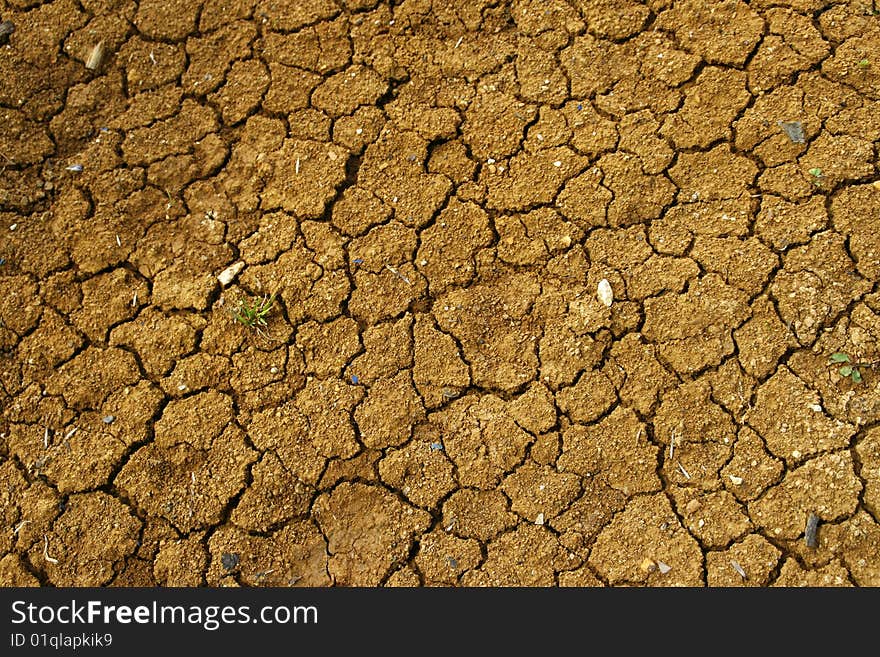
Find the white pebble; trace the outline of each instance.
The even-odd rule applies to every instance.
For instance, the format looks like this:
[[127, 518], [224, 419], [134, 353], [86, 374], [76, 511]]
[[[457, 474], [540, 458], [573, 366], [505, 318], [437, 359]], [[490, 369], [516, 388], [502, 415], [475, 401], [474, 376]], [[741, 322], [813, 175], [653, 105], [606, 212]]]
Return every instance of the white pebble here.
[[597, 289], [597, 297], [605, 306], [610, 307], [613, 302], [613, 291], [608, 280], [603, 278], [598, 284]]
[[228, 267], [220, 273], [217, 277], [218, 280], [223, 287], [228, 286], [241, 271], [245, 265], [244, 261], [240, 261]]

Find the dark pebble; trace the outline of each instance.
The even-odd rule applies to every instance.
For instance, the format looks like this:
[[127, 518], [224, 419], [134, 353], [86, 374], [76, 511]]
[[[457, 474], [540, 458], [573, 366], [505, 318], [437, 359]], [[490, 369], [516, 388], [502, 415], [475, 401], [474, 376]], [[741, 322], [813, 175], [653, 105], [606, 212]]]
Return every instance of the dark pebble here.
[[238, 555], [234, 553], [223, 553], [221, 557], [221, 562], [224, 569], [228, 571], [233, 569], [238, 565], [240, 560]]
[[0, 24], [0, 45], [4, 45], [8, 40], [9, 35], [15, 31], [15, 25], [10, 21], [2, 21]]
[[808, 547], [815, 548], [818, 546], [818, 542], [817, 533], [819, 521], [819, 517], [810, 512], [805, 529], [805, 542]]

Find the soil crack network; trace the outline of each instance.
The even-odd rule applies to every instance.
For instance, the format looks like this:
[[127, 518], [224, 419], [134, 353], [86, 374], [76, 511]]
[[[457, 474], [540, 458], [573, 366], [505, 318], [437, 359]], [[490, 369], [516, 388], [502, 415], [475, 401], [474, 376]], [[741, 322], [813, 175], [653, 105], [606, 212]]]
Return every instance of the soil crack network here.
[[7, 586], [752, 586], [880, 586], [880, 192], [880, 8], [869, 0], [224, 0], [5, 0], [0, 7], [0, 583]]

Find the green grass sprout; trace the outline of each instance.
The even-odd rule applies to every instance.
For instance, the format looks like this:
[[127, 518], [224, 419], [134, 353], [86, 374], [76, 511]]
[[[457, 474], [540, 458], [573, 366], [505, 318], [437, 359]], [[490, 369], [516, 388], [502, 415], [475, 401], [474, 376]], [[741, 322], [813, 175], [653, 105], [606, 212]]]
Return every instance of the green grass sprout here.
[[862, 368], [871, 367], [872, 363], [854, 361], [846, 352], [834, 352], [829, 358], [829, 364], [837, 366], [839, 375], [845, 378], [850, 378], [855, 383], [860, 383], [863, 381]]
[[236, 321], [247, 327], [262, 333], [262, 329], [267, 326], [267, 317], [271, 311], [277, 294], [273, 293], [270, 295], [265, 295], [261, 297], [255, 296], [248, 299], [241, 299], [233, 312], [233, 316]]

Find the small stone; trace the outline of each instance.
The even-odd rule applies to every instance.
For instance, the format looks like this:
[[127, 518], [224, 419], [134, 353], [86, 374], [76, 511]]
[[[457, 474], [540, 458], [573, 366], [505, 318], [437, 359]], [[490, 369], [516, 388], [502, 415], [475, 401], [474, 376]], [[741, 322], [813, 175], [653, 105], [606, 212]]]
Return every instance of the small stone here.
[[240, 560], [238, 555], [234, 553], [228, 553], [224, 552], [221, 557], [221, 563], [224, 569], [228, 571], [234, 569], [238, 565]]
[[602, 302], [605, 306], [610, 307], [613, 302], [613, 291], [608, 280], [603, 278], [598, 284], [597, 289], [597, 296], [600, 302]]
[[539, 513], [538, 513], [535, 520], [535, 524], [540, 526], [544, 524], [544, 516], [543, 512]]
[[701, 502], [697, 499], [691, 499], [687, 504], [685, 508], [686, 513], [692, 514], [701, 508]]
[[9, 35], [15, 32], [15, 26], [13, 22], [8, 20], [0, 22], [0, 45], [4, 44], [8, 41]]
[[223, 270], [217, 277], [218, 280], [223, 287], [228, 286], [243, 269], [245, 265], [244, 261], [239, 261]]
[[663, 562], [658, 560], [657, 565], [659, 570], [661, 574], [665, 574], [669, 572], [671, 569], [671, 567]]
[[817, 531], [820, 518], [815, 514], [811, 512], [808, 517], [805, 530], [805, 542], [808, 547], [813, 548], [818, 547]]
[[740, 485], [744, 482], [743, 478], [735, 475], [728, 475], [731, 482], [735, 485]]
[[657, 564], [653, 560], [649, 558], [645, 558], [641, 563], [639, 567], [643, 572], [648, 573], [654, 572], [657, 568]]
[[116, 420], [115, 416], [111, 415], [107, 415], [102, 418], [102, 421], [106, 424], [111, 424]]

